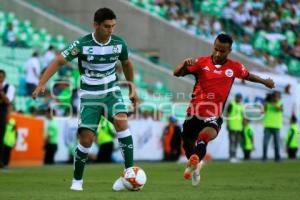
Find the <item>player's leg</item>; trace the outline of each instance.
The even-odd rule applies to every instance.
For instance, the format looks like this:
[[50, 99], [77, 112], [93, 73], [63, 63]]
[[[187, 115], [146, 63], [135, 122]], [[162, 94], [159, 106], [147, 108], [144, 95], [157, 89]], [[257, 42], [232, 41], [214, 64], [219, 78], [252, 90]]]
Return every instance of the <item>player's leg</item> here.
[[100, 120], [101, 115], [103, 112], [103, 105], [101, 105], [101, 102], [95, 102], [95, 99], [83, 99], [82, 97], [81, 101], [80, 116], [78, 128], [78, 132], [79, 142], [75, 150], [74, 159], [74, 171], [72, 184], [71, 189], [73, 190], [82, 191], [82, 185], [83, 181], [82, 181], [84, 169], [86, 162], [88, 158], [88, 154], [94, 140]]
[[[107, 111], [108, 111], [108, 119], [113, 123], [117, 133], [116, 135], [118, 139], [118, 140], [124, 160], [125, 168], [128, 168], [133, 166], [133, 142], [132, 135], [128, 127], [128, 119], [127, 115], [128, 111], [126, 105], [125, 105], [120, 91], [113, 92], [111, 96], [109, 94], [107, 104], [109, 108]], [[122, 178], [121, 177], [117, 179], [113, 185], [113, 190], [118, 191], [125, 189], [125, 188], [122, 182]]]
[[206, 150], [208, 142], [216, 138], [218, 133], [216, 129], [211, 127], [205, 127], [199, 134], [199, 135], [196, 146], [195, 151], [199, 158], [199, 160], [201, 160], [205, 157], [206, 153]]
[[[115, 127], [117, 134], [117, 136], [122, 155], [124, 159], [124, 164], [126, 169], [133, 166], [133, 141], [131, 133], [128, 127], [127, 114], [125, 113], [119, 113], [113, 117], [113, 123]], [[114, 183], [112, 189], [115, 191], [120, 191], [125, 189], [125, 187], [122, 181], [122, 177], [119, 177]]]
[[108, 96], [107, 103], [109, 109], [107, 110], [108, 118], [113, 124], [116, 130], [118, 141], [120, 145], [122, 154], [124, 158], [125, 164], [125, 168], [128, 168], [133, 166], [133, 144], [132, 135], [128, 127], [128, 119], [127, 115], [128, 111], [127, 107], [124, 103], [121, 92], [117, 91]]
[[128, 168], [133, 166], [133, 141], [131, 133], [128, 127], [127, 113], [119, 113], [113, 117], [113, 123], [116, 130], [117, 134], [118, 141], [120, 145], [125, 164], [125, 168]]
[[191, 167], [187, 167], [184, 174], [186, 179], [189, 176], [191, 176], [192, 184], [194, 186], [198, 185], [200, 181], [200, 171], [204, 163], [204, 161], [203, 160], [206, 154], [207, 143], [217, 137], [217, 130], [211, 127], [205, 127], [200, 133], [195, 148], [194, 153], [190, 158], [188, 162], [190, 166]]
[[83, 174], [85, 165], [88, 158], [88, 154], [93, 142], [95, 137], [95, 133], [91, 130], [86, 128], [81, 128], [78, 130], [79, 136], [79, 143], [75, 151], [74, 160], [74, 168], [73, 179], [72, 183], [71, 190], [75, 190], [80, 191], [84, 189], [82, 189], [83, 179]]
[[199, 162], [197, 165], [196, 169], [193, 171], [192, 176], [192, 185], [195, 186], [199, 184], [200, 180], [200, 171], [202, 167], [204, 162], [203, 160], [206, 154], [207, 144], [212, 140], [216, 138], [221, 127], [222, 121], [223, 123], [222, 118], [220, 118], [216, 119], [204, 120], [203, 129], [200, 131], [196, 144], [194, 157], [199, 158]]
[[199, 162], [199, 158], [195, 153], [195, 146], [199, 131], [201, 130], [201, 126], [203, 122], [199, 120], [194, 116], [192, 117], [188, 117], [185, 121], [183, 125], [183, 131], [181, 135], [182, 136], [183, 146], [187, 160], [188, 158], [187, 166], [184, 172], [184, 178], [187, 179], [191, 179], [192, 177], [193, 172], [196, 169]]
[[216, 138], [223, 122], [222, 118], [211, 118], [213, 119], [204, 120], [204, 124], [203, 126], [204, 128], [199, 132], [195, 150], [196, 154], [198, 155], [200, 160], [201, 160], [205, 157], [206, 153], [206, 149], [208, 142]]

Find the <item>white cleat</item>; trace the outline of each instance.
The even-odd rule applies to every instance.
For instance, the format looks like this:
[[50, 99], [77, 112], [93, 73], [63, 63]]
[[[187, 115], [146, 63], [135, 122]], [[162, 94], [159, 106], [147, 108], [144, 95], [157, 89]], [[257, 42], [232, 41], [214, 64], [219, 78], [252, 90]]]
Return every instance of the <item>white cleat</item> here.
[[70, 189], [74, 191], [83, 191], [83, 187], [82, 186], [83, 184], [83, 180], [77, 180], [73, 179], [72, 181], [72, 185], [71, 185]]
[[126, 189], [123, 183], [122, 178], [123, 177], [119, 177], [114, 183], [112, 189], [115, 191], [121, 191]]
[[240, 163], [240, 160], [236, 159], [237, 158], [232, 158], [228, 161], [230, 161], [230, 163]]
[[193, 186], [197, 186], [199, 183], [201, 178], [200, 175], [200, 171], [202, 168], [204, 163], [202, 160], [199, 164], [198, 162], [197, 168], [193, 171], [192, 178], [192, 184]]

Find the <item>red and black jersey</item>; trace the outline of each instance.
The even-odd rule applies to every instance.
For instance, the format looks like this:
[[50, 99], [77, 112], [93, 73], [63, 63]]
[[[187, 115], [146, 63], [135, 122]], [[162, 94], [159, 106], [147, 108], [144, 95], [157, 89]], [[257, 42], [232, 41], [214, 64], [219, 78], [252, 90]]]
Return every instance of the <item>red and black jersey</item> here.
[[249, 71], [240, 63], [229, 59], [222, 65], [214, 65], [211, 56], [197, 58], [193, 66], [188, 66], [187, 69], [189, 74], [193, 74], [196, 78], [196, 82], [193, 90], [192, 99], [189, 107], [186, 111], [191, 115], [193, 115], [204, 118], [213, 117], [220, 117], [221, 115], [229, 93], [235, 78], [244, 79], [249, 75]]

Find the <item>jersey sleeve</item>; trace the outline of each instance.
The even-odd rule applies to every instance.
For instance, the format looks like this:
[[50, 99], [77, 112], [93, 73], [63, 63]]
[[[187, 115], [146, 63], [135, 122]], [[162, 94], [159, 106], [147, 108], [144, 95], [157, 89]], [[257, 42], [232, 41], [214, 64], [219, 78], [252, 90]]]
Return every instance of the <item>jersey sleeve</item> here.
[[188, 73], [190, 74], [194, 74], [198, 72], [200, 69], [201, 58], [197, 58], [196, 60], [195, 58], [195, 64], [187, 67], [188, 68], [186, 68]]
[[239, 78], [240, 79], [244, 79], [248, 77], [249, 73], [248, 69], [242, 64], [237, 62], [236, 64], [237, 64], [235, 68], [235, 77]]
[[75, 58], [79, 57], [78, 56], [81, 52], [81, 45], [80, 40], [81, 39], [77, 40], [68, 45], [62, 52], [61, 54], [66, 60], [70, 62], [71, 61]]
[[127, 45], [125, 41], [123, 41], [121, 53], [120, 52], [119, 59], [121, 61], [128, 60], [128, 49]]

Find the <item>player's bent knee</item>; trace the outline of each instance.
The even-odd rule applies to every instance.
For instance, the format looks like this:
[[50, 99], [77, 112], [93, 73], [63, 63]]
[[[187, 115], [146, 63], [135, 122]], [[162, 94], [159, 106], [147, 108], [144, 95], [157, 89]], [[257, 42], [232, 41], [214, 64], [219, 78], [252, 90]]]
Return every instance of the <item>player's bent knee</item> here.
[[94, 132], [88, 129], [84, 128], [80, 128], [79, 131], [79, 141], [82, 146], [87, 148], [91, 147], [94, 140], [95, 134]]
[[212, 140], [216, 138], [218, 134], [218, 133], [214, 128], [208, 127], [207, 128], [200, 132], [199, 136], [197, 140], [198, 141], [205, 141], [207, 143]]
[[[115, 118], [114, 116], [114, 120], [113, 123], [115, 128], [117, 132], [122, 131], [124, 131], [129, 128], [128, 127], [127, 114], [126, 116], [118, 115]], [[117, 117], [120, 116], [122, 117]]]

